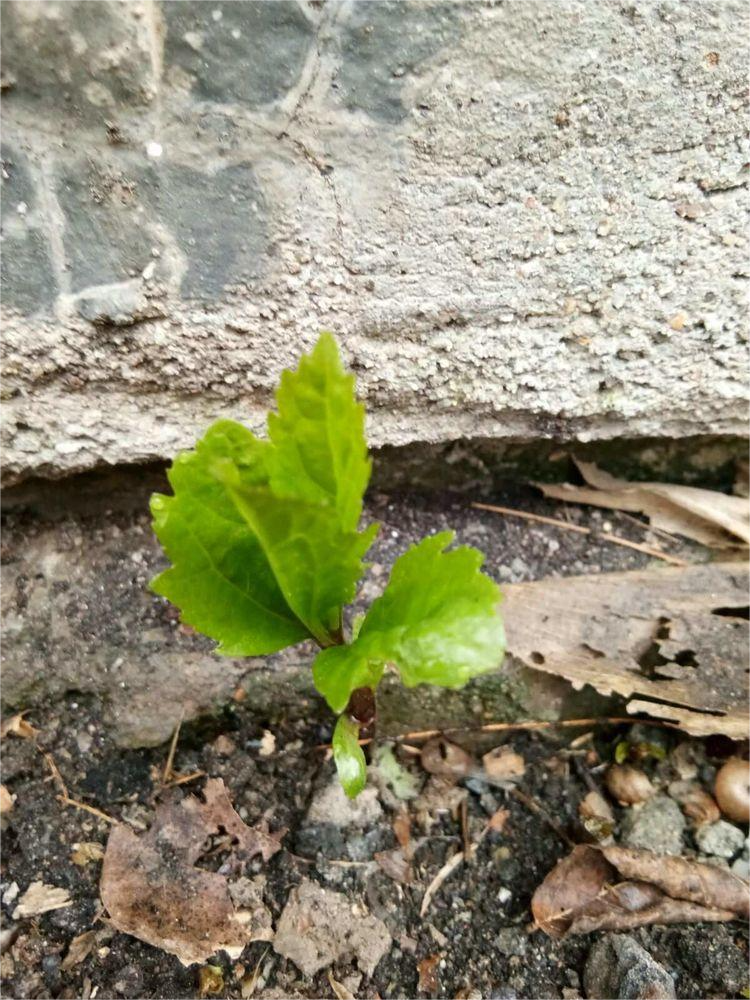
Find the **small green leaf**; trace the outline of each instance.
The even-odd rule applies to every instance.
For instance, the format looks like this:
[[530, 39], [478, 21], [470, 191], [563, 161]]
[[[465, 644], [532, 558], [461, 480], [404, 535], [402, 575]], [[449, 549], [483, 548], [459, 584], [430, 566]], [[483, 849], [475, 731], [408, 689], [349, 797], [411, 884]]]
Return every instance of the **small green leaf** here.
[[363, 789], [366, 783], [366, 763], [363, 751], [358, 742], [359, 738], [359, 728], [358, 724], [345, 715], [341, 715], [338, 720], [334, 731], [332, 743], [333, 755], [340, 781], [347, 796], [354, 799]]
[[279, 413], [270, 413], [268, 419], [269, 435], [274, 446], [269, 466], [271, 488], [275, 494], [332, 506], [335, 510], [342, 532], [355, 532], [362, 510], [362, 499], [369, 479], [371, 468], [364, 432], [364, 407], [356, 401], [353, 376], [345, 372], [335, 340], [331, 334], [323, 332], [311, 354], [302, 357], [296, 371], [283, 371], [276, 396]]
[[321, 644], [330, 646], [341, 630], [341, 608], [355, 597], [357, 583], [363, 572], [362, 557], [370, 545], [377, 529], [375, 524], [363, 532], [342, 532], [329, 507], [276, 496], [267, 488], [244, 487], [234, 472], [225, 467], [220, 471], [238, 510], [257, 537], [289, 606]]
[[313, 664], [313, 680], [316, 688], [334, 712], [342, 712], [347, 707], [351, 693], [359, 687], [369, 687], [375, 690], [382, 676], [385, 664], [382, 659], [368, 659], [356, 642], [349, 645], [334, 646], [319, 653]]
[[503, 625], [497, 609], [500, 595], [498, 586], [479, 571], [484, 557], [477, 550], [464, 546], [445, 552], [454, 535], [450, 531], [425, 539], [402, 555], [395, 564], [386, 591], [374, 603], [361, 626], [357, 639], [349, 646], [321, 653], [314, 664], [314, 683], [335, 711], [342, 711], [352, 690], [364, 684], [375, 687], [387, 662], [395, 664], [406, 687], [427, 683], [453, 688], [461, 687], [472, 678], [495, 668], [503, 661], [505, 643]]
[[217, 652], [235, 657], [271, 653], [309, 637], [307, 630], [288, 605], [259, 542], [237, 510], [229, 492], [213, 473], [217, 465], [229, 462], [239, 482], [250, 487], [266, 480], [264, 459], [268, 446], [239, 424], [222, 420], [212, 426], [194, 450], [177, 457], [168, 473], [174, 496], [153, 495], [151, 505], [154, 529], [173, 565], [151, 582], [151, 588], [181, 608], [182, 620], [220, 643]]

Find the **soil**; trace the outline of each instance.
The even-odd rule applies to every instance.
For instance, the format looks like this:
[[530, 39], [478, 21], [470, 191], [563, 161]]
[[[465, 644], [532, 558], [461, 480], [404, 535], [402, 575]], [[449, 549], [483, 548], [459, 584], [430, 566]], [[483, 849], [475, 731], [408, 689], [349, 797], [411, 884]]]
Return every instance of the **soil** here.
[[[420, 917], [423, 893], [443, 864], [463, 845], [460, 817], [441, 812], [427, 831], [413, 824], [413, 835], [426, 837], [414, 860], [414, 882], [405, 886], [390, 879], [372, 860], [373, 853], [396, 847], [392, 812], [384, 798], [382, 818], [359, 830], [304, 823], [311, 801], [332, 779], [334, 766], [320, 746], [331, 739], [331, 717], [322, 702], [302, 697], [262, 712], [237, 699], [215, 714], [183, 724], [174, 761], [175, 771], [222, 777], [240, 814], [250, 824], [265, 815], [272, 829], [288, 827], [283, 848], [264, 865], [258, 858], [249, 870], [267, 875], [265, 898], [276, 923], [292, 888], [308, 877], [364, 906], [387, 925], [394, 943], [368, 980], [352, 962], [334, 964], [330, 974], [359, 998], [423, 996], [517, 998], [583, 996], [582, 970], [597, 935], [556, 940], [529, 930], [531, 894], [568, 847], [544, 818], [507, 792], [468, 782], [468, 835], [474, 840], [497, 807], [510, 810], [503, 831], [484, 836], [472, 862], [456, 869]], [[110, 824], [86, 811], [62, 805], [43, 750], [54, 761], [71, 797], [144, 830], [163, 791], [160, 779], [169, 747], [125, 751], [115, 745], [96, 696], [70, 691], [59, 700], [36, 705], [27, 718], [41, 731], [36, 741], [9, 736], [3, 742], [3, 782], [16, 800], [6, 822], [0, 884], [4, 924], [13, 943], [0, 960], [6, 997], [195, 997], [201, 995], [201, 970], [109, 927], [99, 905], [100, 860], [79, 866], [70, 857], [77, 842], [105, 842]], [[640, 567], [648, 561], [643, 555], [587, 537], [471, 510], [464, 499], [380, 496], [371, 499], [370, 511], [383, 525], [373, 559], [383, 573], [412, 536], [454, 525], [461, 539], [487, 551], [487, 571], [501, 581]], [[633, 935], [674, 977], [678, 997], [747, 997], [748, 928], [734, 923], [641, 929]], [[582, 838], [576, 807], [589, 789], [569, 745], [584, 730], [552, 729], [535, 733], [519, 732], [478, 745], [469, 733], [458, 741], [475, 753], [505, 741], [526, 759], [521, 788], [574, 841]], [[334, 995], [325, 970], [309, 980], [264, 942], [249, 945], [237, 963], [221, 953], [212, 960], [224, 979], [212, 996], [241, 997], [241, 978], [260, 967], [254, 997], [324, 997]], [[68, 889], [73, 904], [30, 920], [13, 921], [17, 898], [33, 880]], [[600, 783], [596, 762], [607, 762], [630, 727], [601, 725], [586, 746], [585, 765]], [[571, 508], [570, 517], [641, 541], [645, 530], [620, 515]], [[497, 501], [559, 516], [560, 506], [541, 501], [526, 488], [512, 487]], [[61, 968], [72, 939], [93, 927], [97, 933], [95, 948], [78, 965]], [[437, 955], [437, 981], [429, 991], [419, 992], [419, 962]], [[707, 742], [708, 767], [732, 750], [722, 740]], [[263, 757], [260, 740], [267, 729], [277, 738], [275, 752]], [[425, 780], [417, 759], [400, 750], [400, 759], [421, 780]], [[685, 854], [697, 853], [689, 832], [685, 832]], [[668, 752], [680, 737], [660, 734]], [[185, 785], [184, 794], [201, 789], [201, 778]], [[686, 545], [672, 551], [698, 551]]]

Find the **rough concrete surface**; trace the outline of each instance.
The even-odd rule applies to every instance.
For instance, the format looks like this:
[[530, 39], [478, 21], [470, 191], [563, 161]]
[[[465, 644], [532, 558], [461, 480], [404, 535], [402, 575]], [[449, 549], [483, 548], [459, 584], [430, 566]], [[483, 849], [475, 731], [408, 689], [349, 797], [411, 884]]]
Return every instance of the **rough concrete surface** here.
[[3, 251], [5, 470], [7, 481], [172, 456], [217, 416], [234, 416], [257, 428], [279, 374], [325, 326], [339, 334], [370, 412], [369, 434], [373, 444], [477, 438], [514, 440], [744, 433], [745, 425], [746, 130], [748, 8], [741, 2], [343, 2], [12, 2], [3, 2]]

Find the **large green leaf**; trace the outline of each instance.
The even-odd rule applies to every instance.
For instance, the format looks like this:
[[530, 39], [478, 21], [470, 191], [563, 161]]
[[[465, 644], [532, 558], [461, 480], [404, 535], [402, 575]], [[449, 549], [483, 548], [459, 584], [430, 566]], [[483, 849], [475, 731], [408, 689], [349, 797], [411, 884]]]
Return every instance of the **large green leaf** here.
[[260, 543], [288, 605], [322, 645], [328, 646], [339, 639], [341, 626], [341, 608], [354, 598], [358, 581], [363, 572], [362, 557], [370, 545], [377, 529], [375, 524], [363, 532], [343, 532], [330, 506], [277, 496], [269, 488], [244, 486], [235, 473], [224, 467], [223, 476], [237, 508]]
[[150, 583], [153, 590], [180, 607], [183, 621], [219, 642], [218, 652], [226, 655], [243, 656], [268, 654], [309, 637], [309, 632], [288, 605], [260, 543], [239, 512], [226, 487], [215, 475], [216, 467], [230, 462], [238, 481], [246, 487], [256, 487], [266, 481], [265, 458], [269, 446], [239, 424], [222, 420], [212, 426], [194, 450], [177, 457], [168, 474], [174, 496], [154, 495], [151, 504], [154, 529], [173, 565]]
[[359, 743], [359, 725], [347, 716], [341, 715], [338, 720], [334, 731], [332, 743], [333, 755], [340, 781], [348, 797], [354, 798], [362, 791], [366, 783], [366, 763], [363, 751]]
[[353, 690], [364, 685], [375, 687], [386, 664], [391, 663], [397, 668], [406, 687], [426, 683], [452, 688], [461, 687], [472, 678], [495, 668], [503, 661], [505, 642], [503, 626], [497, 608], [500, 596], [498, 586], [480, 571], [484, 556], [478, 551], [465, 545], [445, 552], [453, 537], [452, 531], [425, 538], [402, 555], [395, 564], [386, 590], [373, 604], [362, 624], [357, 638], [351, 645], [319, 654], [314, 667], [314, 682], [334, 711], [343, 711]]
[[341, 529], [345, 532], [355, 531], [361, 514], [363, 495], [369, 479], [371, 468], [364, 432], [364, 407], [355, 400], [354, 377], [345, 372], [334, 337], [323, 332], [311, 354], [302, 357], [295, 371], [284, 371], [276, 394], [278, 413], [270, 413], [268, 419], [269, 434], [274, 447], [269, 463], [270, 485], [275, 494], [332, 506], [336, 511]]

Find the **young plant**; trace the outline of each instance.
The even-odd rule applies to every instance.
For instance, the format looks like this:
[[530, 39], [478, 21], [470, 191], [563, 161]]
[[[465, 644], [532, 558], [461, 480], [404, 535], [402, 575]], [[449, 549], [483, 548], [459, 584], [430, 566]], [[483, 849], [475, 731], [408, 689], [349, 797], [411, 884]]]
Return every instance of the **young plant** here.
[[152, 589], [179, 607], [183, 621], [218, 642], [217, 653], [234, 657], [266, 655], [312, 637], [321, 648], [313, 665], [313, 683], [339, 718], [333, 736], [333, 754], [342, 786], [352, 798], [366, 785], [366, 763], [359, 741], [361, 727], [375, 720], [374, 692], [387, 666], [395, 668], [407, 688], [426, 683], [455, 688], [502, 663], [505, 633], [497, 609], [500, 595], [497, 585], [480, 572], [483, 554], [465, 545], [447, 551], [454, 537], [451, 531], [427, 537], [398, 557], [383, 595], [376, 599], [349, 639], [346, 634], [343, 609], [353, 598], [366, 565], [361, 561], [377, 533], [377, 524], [358, 530], [371, 465], [364, 434], [364, 407], [355, 400], [354, 377], [344, 370], [334, 337], [324, 332], [310, 355], [303, 356], [296, 371], [284, 370], [276, 395], [277, 411], [268, 414], [268, 440], [259, 439], [239, 423], [222, 419], [211, 426], [192, 451], [178, 455], [167, 474], [174, 494], [152, 496], [153, 527], [172, 565], [151, 582]]

